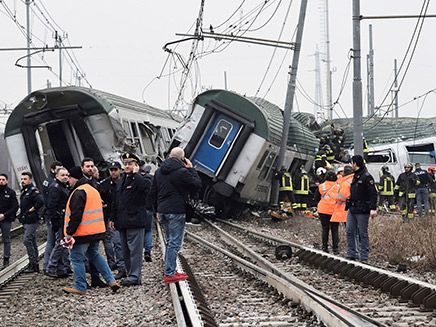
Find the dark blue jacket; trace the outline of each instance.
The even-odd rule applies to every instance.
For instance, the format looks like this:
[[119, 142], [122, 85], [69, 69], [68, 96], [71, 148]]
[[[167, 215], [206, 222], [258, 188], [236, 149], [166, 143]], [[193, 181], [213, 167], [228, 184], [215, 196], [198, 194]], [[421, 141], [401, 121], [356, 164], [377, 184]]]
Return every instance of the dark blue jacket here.
[[16, 216], [16, 212], [18, 211], [18, 202], [16, 194], [14, 190], [5, 185], [6, 186], [0, 186], [0, 213], [4, 214], [5, 218], [5, 220], [10, 221], [14, 221]]
[[66, 206], [68, 199], [69, 195], [69, 191], [66, 184], [62, 183], [56, 179], [49, 188], [48, 196], [46, 205], [45, 216], [44, 218], [49, 220], [53, 222], [55, 219], [59, 223], [63, 220]]
[[353, 179], [350, 188], [349, 210], [353, 213], [357, 214], [362, 213], [370, 213], [370, 210], [376, 210], [377, 204], [377, 191], [375, 185], [374, 180], [372, 176], [365, 167], [360, 167], [359, 170], [355, 171]]
[[[43, 196], [37, 188], [31, 183], [22, 189], [21, 192], [20, 203], [21, 217], [20, 221], [26, 224], [30, 224], [38, 222], [39, 218], [39, 210], [44, 204]], [[34, 206], [34, 211], [30, 212], [28, 211]]]
[[100, 194], [103, 202], [104, 208], [103, 207], [104, 217], [105, 221], [109, 220], [111, 216], [113, 203], [113, 198], [116, 191], [116, 187], [117, 183], [109, 176], [100, 182]]
[[121, 177], [116, 186], [116, 191], [113, 199], [113, 203], [111, 215], [111, 221], [114, 221], [115, 227], [118, 230], [133, 228], [144, 228], [146, 225], [146, 198], [151, 186], [150, 180], [144, 178], [140, 173], [135, 173], [129, 176], [125, 175]]
[[189, 194], [192, 194], [198, 191], [201, 187], [201, 180], [197, 172], [194, 168], [186, 168], [181, 160], [176, 158], [168, 158], [163, 162], [161, 166], [156, 172], [153, 179], [151, 194], [153, 201], [154, 210], [159, 213], [181, 214], [186, 213], [185, 204]]

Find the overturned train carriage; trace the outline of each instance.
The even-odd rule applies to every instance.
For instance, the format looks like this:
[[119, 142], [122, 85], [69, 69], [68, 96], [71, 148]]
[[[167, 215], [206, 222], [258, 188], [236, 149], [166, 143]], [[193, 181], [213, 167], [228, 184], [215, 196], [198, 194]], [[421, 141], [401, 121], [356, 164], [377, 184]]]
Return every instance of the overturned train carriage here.
[[[185, 149], [185, 154], [196, 166], [202, 177], [203, 187], [201, 194], [203, 202], [215, 206], [220, 214], [234, 214], [238, 212], [242, 204], [248, 204], [256, 206], [264, 206], [269, 204], [272, 178], [276, 169], [276, 162], [282, 137], [283, 121], [283, 113], [280, 108], [263, 99], [246, 97], [224, 90], [209, 90], [199, 95], [194, 101], [190, 114], [176, 133], [172, 142], [171, 147], [179, 146]], [[285, 165], [291, 172], [304, 164], [307, 170], [311, 167], [319, 142], [310, 130], [296, 119], [291, 118]]]
[[78, 165], [83, 157], [90, 157], [94, 159], [98, 167], [104, 169], [108, 161], [119, 160], [122, 151], [133, 151], [147, 162], [156, 163], [163, 159], [164, 150], [168, 147], [174, 132], [179, 126], [181, 119], [173, 116], [167, 112], [144, 104], [101, 91], [79, 87], [62, 87], [41, 90], [33, 92], [17, 105], [8, 119], [5, 130], [5, 139], [10, 156], [17, 178], [20, 178], [21, 172], [30, 170], [33, 174], [35, 182], [40, 185], [45, 178], [53, 161], [57, 160], [62, 162], [68, 168]]

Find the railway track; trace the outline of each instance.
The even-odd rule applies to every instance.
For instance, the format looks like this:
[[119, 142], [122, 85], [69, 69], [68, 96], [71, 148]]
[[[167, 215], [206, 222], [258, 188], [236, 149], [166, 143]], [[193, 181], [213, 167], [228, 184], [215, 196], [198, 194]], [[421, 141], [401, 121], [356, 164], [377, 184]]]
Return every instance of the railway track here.
[[[220, 224], [221, 226], [230, 232], [230, 234], [213, 227], [201, 228], [201, 233], [220, 245], [215, 245], [217, 252], [220, 247], [233, 251], [237, 251], [239, 257], [249, 258], [252, 264], [264, 267], [268, 271], [285, 279], [290, 276], [297, 277], [314, 289], [326, 293], [320, 297], [332, 302], [330, 304], [323, 303], [325, 307], [338, 306], [343, 310], [349, 310], [359, 317], [367, 317], [373, 325], [410, 326], [416, 325], [423, 326], [436, 326], [436, 319], [432, 311], [432, 295], [436, 286], [416, 280], [402, 275], [389, 272], [379, 268], [373, 267], [333, 256], [254, 231], [250, 231], [233, 224]], [[290, 245], [297, 252], [291, 260], [281, 261], [275, 258], [274, 251], [278, 244]], [[196, 232], [189, 233], [188, 238], [196, 238], [200, 231], [199, 227]], [[332, 324], [324, 318], [319, 318], [330, 326], [340, 326], [336, 323]], [[351, 322], [359, 327], [363, 322]], [[233, 244], [223, 243], [222, 238]], [[232, 240], [236, 235], [240, 242]], [[248, 245], [255, 253], [243, 246]], [[318, 264], [320, 268], [314, 269], [314, 264]], [[317, 310], [308, 309], [318, 315]], [[416, 294], [409, 294], [417, 288]], [[299, 298], [294, 295], [289, 298], [295, 299]], [[302, 303], [301, 297], [297, 302]]]

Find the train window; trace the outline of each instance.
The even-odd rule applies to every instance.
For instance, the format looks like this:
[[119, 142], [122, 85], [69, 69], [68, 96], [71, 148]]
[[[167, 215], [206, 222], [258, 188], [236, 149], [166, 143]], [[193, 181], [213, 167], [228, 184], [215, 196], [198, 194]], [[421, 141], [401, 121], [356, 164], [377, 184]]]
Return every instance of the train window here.
[[155, 153], [155, 151], [151, 137], [151, 132], [145, 125], [140, 123], [141, 124], [138, 124], [141, 137], [144, 148], [146, 154], [151, 155]]
[[218, 123], [216, 127], [209, 140], [209, 144], [214, 147], [218, 149], [220, 149], [223, 145], [233, 127], [231, 123], [227, 121], [222, 119]]
[[259, 180], [264, 180], [267, 176], [268, 173], [273, 165], [274, 159], [275, 159], [275, 155], [276, 154], [272, 153], [267, 156], [267, 157], [264, 165], [258, 177]]
[[396, 158], [394, 153], [389, 149], [384, 149], [386, 150], [376, 151], [370, 151], [368, 154], [368, 158], [367, 162], [370, 163], [394, 163], [396, 162]]
[[412, 146], [406, 146], [409, 156], [409, 161], [413, 162], [417, 162], [423, 164], [435, 164], [435, 150], [433, 142], [428, 144], [424, 144]]
[[259, 162], [256, 168], [256, 170], [259, 170], [262, 166], [265, 161], [265, 160], [269, 154], [269, 151], [267, 150], [263, 153], [262, 157]]

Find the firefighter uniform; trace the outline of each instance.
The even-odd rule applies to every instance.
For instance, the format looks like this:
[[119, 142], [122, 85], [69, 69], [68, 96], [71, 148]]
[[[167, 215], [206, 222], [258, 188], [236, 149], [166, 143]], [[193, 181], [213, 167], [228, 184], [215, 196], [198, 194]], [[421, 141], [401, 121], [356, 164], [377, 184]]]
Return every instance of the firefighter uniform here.
[[291, 205], [293, 210], [297, 209], [297, 205], [295, 199], [293, 190], [293, 186], [291, 174], [284, 169], [282, 168], [278, 173], [277, 171], [274, 177], [280, 181], [279, 194], [279, 198], [280, 204], [282, 209], [284, 209], [290, 205]]
[[388, 203], [389, 209], [391, 211], [395, 211], [394, 189], [395, 185], [395, 181], [393, 176], [392, 176], [387, 168], [383, 167], [382, 170], [383, 174], [380, 179], [380, 182], [378, 187], [379, 195], [378, 209], [381, 211], [383, 210], [383, 205], [385, 201]]
[[412, 164], [408, 163], [405, 166], [405, 172], [401, 173], [398, 178], [396, 183], [395, 190], [398, 194], [399, 201], [400, 211], [403, 217], [403, 219], [408, 218], [414, 218], [414, 207], [416, 195], [415, 191], [416, 187], [420, 183], [418, 177], [412, 171]]
[[300, 211], [304, 211], [308, 208], [309, 194], [309, 177], [306, 171], [301, 167], [297, 174], [295, 175], [294, 182], [294, 189], [296, 204], [296, 208], [300, 213]]

